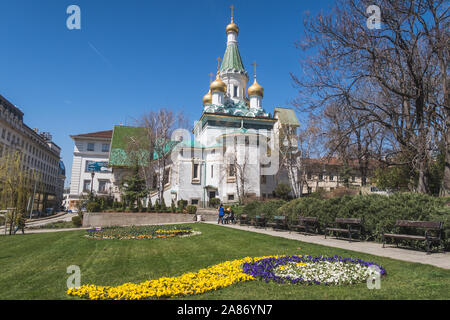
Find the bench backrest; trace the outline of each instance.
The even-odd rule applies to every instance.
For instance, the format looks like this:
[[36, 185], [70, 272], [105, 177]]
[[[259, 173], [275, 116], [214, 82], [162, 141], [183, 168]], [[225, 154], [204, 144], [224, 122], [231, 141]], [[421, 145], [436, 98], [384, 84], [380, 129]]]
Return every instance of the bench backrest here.
[[261, 213], [261, 214], [256, 216], [257, 219], [261, 218], [261, 219], [265, 218], [265, 213]]
[[414, 227], [419, 228], [438, 229], [442, 229], [443, 225], [443, 222], [439, 221], [419, 221], [401, 220], [397, 220], [395, 226], [398, 227]]
[[318, 222], [318, 218], [316, 217], [304, 217], [300, 216], [299, 218], [299, 222]]
[[286, 217], [284, 216], [274, 216], [274, 219], [277, 220], [285, 220]]
[[362, 220], [361, 218], [336, 218], [335, 221], [336, 223], [351, 224], [361, 224]]

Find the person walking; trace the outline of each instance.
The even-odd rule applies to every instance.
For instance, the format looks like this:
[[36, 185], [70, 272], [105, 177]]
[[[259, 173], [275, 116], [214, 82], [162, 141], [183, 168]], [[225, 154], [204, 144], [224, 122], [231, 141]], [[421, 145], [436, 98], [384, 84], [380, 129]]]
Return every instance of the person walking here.
[[14, 232], [14, 235], [20, 229], [22, 230], [22, 234], [24, 234], [25, 220], [25, 219], [22, 214], [18, 214], [16, 221], [17, 226]]
[[223, 204], [220, 204], [219, 211], [218, 224], [222, 223], [223, 225], [224, 209]]

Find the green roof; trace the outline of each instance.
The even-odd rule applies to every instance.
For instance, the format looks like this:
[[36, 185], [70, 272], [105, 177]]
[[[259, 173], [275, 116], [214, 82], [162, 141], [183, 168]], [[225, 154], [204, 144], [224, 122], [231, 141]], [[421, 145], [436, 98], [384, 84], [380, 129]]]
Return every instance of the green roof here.
[[293, 126], [299, 126], [300, 124], [294, 110], [289, 108], [282, 108], [278, 107], [274, 109], [274, 118], [276, 114], [278, 114], [278, 118], [281, 124], [285, 124]]
[[245, 72], [245, 71], [240, 54], [238, 48], [237, 44], [233, 43], [229, 44], [228, 44], [226, 49], [220, 69], [220, 71], [223, 71], [229, 69], [234, 69], [236, 70]]

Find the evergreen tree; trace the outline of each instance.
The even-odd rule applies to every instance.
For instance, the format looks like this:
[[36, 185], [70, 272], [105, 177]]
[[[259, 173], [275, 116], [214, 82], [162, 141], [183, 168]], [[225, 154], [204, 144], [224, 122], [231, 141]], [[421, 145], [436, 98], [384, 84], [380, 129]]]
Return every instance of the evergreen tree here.
[[133, 173], [122, 181], [121, 188], [124, 202], [127, 202], [130, 207], [134, 207], [135, 203], [139, 206], [140, 200], [147, 195], [147, 190], [145, 181], [139, 173], [139, 168], [136, 163], [133, 168]]

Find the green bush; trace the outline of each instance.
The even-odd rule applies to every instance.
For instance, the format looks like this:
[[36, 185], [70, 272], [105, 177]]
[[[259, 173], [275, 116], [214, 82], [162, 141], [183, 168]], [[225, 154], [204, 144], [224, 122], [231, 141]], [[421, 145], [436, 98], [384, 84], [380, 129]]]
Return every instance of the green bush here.
[[158, 200], [156, 200], [154, 207], [154, 211], [156, 212], [160, 212], [161, 208]]
[[[335, 218], [363, 218], [363, 227], [362, 240], [379, 241], [380, 243], [383, 231], [388, 232], [393, 231], [396, 220], [437, 221], [444, 221], [444, 226], [445, 248], [449, 247], [450, 223], [450, 211], [449, 207], [445, 205], [449, 198], [438, 198], [423, 194], [409, 193], [397, 193], [390, 196], [376, 195], [360, 195], [350, 196], [346, 195], [338, 198], [322, 199], [310, 197], [301, 198], [290, 201], [278, 209], [278, 215], [287, 215], [289, 224], [297, 224], [299, 216], [304, 216], [317, 217], [322, 231], [328, 226], [334, 225]], [[419, 242], [411, 245], [422, 247], [424, 242]]]
[[190, 214], [196, 214], [197, 210], [197, 206], [193, 205], [189, 205], [185, 208], [187, 209], [187, 213]]
[[219, 198], [211, 198], [209, 202], [209, 204], [211, 207], [218, 208], [218, 205], [219, 207], [221, 201], [220, 200]]
[[185, 200], [181, 199], [182, 200], [178, 200], [177, 203], [177, 208], [182, 210], [183, 209], [187, 206], [188, 202], [189, 201]]
[[166, 206], [164, 198], [162, 198], [161, 204], [160, 206], [161, 212], [166, 212], [167, 206]]
[[142, 213], [148, 212], [147, 208], [145, 207], [141, 207], [141, 208], [140, 212], [144, 212]]
[[272, 218], [277, 215], [277, 210], [287, 202], [283, 200], [276, 200], [260, 201], [256, 200], [248, 203], [241, 209], [234, 213], [238, 218], [242, 214], [247, 214], [249, 218], [253, 218], [256, 216], [264, 213], [266, 218], [270, 221], [274, 219]]
[[291, 190], [291, 187], [288, 185], [283, 183], [279, 183], [276, 187], [274, 191], [275, 196], [281, 198], [285, 200], [289, 199], [289, 194]]
[[86, 208], [88, 212], [101, 212], [102, 210], [101, 203], [98, 202], [94, 200], [90, 201], [87, 202]]
[[76, 216], [72, 217], [72, 223], [77, 227], [81, 227], [82, 225], [82, 220], [80, 216]]

